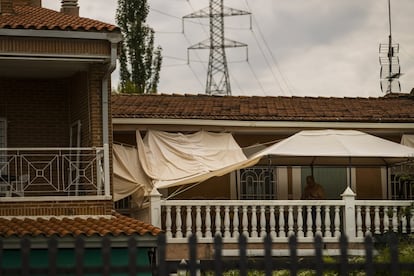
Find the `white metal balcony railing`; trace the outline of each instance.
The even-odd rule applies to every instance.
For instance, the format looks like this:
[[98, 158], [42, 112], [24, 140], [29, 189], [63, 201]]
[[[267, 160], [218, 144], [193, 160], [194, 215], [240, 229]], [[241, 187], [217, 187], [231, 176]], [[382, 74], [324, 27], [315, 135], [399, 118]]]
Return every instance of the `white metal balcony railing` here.
[[0, 148], [0, 197], [19, 197], [42, 196], [73, 196], [96, 195], [104, 195], [104, 185], [103, 148]]
[[[213, 200], [203, 201], [181, 200], [161, 201], [162, 217], [161, 224], [166, 233], [169, 242], [181, 242], [194, 233], [200, 241], [211, 242], [213, 237], [217, 235], [223, 236], [223, 242], [237, 242], [237, 237], [243, 233], [247, 238], [249, 242], [262, 242], [264, 236], [270, 234], [273, 240], [287, 242], [287, 236], [296, 235], [300, 240], [312, 242], [316, 234], [323, 237], [325, 242], [337, 242], [341, 233], [348, 232], [350, 227], [352, 232], [351, 238], [361, 239], [368, 234], [379, 234], [389, 231], [407, 233], [414, 233], [414, 209], [410, 208], [412, 201], [367, 200], [353, 200], [350, 206], [345, 200], [308, 201], [304, 200], [269, 200], [263, 201], [243, 200]], [[351, 216], [346, 216], [346, 209], [352, 210]]]

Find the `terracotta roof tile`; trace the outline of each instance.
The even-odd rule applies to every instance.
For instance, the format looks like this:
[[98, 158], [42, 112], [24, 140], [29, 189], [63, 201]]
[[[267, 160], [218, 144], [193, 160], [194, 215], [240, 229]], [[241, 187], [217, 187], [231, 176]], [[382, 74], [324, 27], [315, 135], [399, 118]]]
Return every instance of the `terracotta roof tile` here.
[[136, 234], [141, 235], [150, 234], [154, 236], [158, 235], [161, 231], [160, 229], [151, 225], [135, 219], [124, 216], [114, 212], [110, 218], [102, 217], [101, 218], [97, 217], [85, 219], [77, 217], [73, 218], [66, 217], [61, 219], [54, 217], [49, 219], [39, 218], [34, 219], [30, 218], [16, 218], [8, 219], [0, 217], [0, 237], [4, 237], [17, 236], [17, 237], [30, 236], [34, 237], [42, 235], [48, 237], [55, 235], [60, 237], [69, 236], [74, 236], [74, 237], [82, 235], [89, 236], [97, 235], [102, 236], [111, 235], [115, 236], [124, 235], [132, 235]]
[[15, 6], [14, 9], [15, 13], [13, 14], [0, 15], [0, 28], [17, 29], [34, 29], [59, 30], [82, 31], [104, 31], [106, 32], [119, 31], [119, 27], [95, 20], [81, 17], [68, 15], [63, 13], [44, 8], [25, 6]]
[[120, 95], [114, 94], [112, 98], [112, 118], [149, 118], [172, 119], [193, 119], [259, 121], [312, 121], [373, 122], [414, 122], [414, 97], [408, 95], [396, 97], [366, 98], [338, 98], [316, 97], [248, 97], [226, 96], [190, 95], [169, 95], [163, 94], [153, 95], [134, 95], [124, 94]]

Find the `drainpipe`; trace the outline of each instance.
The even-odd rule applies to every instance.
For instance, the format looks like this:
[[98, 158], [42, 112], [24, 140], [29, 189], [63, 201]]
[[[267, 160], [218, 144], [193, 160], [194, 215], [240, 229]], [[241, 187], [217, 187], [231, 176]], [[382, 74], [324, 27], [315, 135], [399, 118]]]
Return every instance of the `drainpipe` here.
[[105, 196], [111, 196], [110, 185], [110, 174], [109, 137], [109, 110], [108, 106], [109, 96], [108, 86], [111, 73], [115, 70], [116, 66], [117, 54], [118, 44], [122, 39], [121, 34], [108, 34], [108, 39], [111, 44], [111, 53], [110, 62], [108, 66], [104, 76], [102, 80], [102, 125], [103, 139], [102, 137], [104, 152], [104, 190]]

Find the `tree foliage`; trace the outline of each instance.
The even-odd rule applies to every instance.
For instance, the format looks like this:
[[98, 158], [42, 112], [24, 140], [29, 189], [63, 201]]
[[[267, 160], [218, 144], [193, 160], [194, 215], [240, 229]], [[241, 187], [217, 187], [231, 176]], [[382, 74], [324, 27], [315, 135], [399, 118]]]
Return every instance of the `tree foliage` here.
[[118, 0], [118, 6], [116, 16], [116, 20], [118, 25], [121, 29], [123, 36], [123, 41], [120, 48], [119, 58], [120, 66], [120, 82], [118, 90], [122, 93], [156, 93], [159, 80], [161, 65], [162, 61], [161, 50], [159, 46], [154, 49], [154, 31], [145, 23], [149, 12], [149, 6], [146, 0]]

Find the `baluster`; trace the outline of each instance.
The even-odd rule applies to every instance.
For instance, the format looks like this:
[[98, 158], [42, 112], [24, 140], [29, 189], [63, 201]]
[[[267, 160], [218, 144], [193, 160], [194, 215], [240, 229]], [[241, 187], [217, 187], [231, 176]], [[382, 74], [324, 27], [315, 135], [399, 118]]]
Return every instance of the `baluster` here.
[[171, 206], [166, 206], [166, 237], [168, 238], [172, 238], [172, 233], [171, 228], [172, 224], [171, 213]]
[[222, 235], [221, 230], [221, 221], [220, 206], [216, 206], [215, 209], [215, 236], [219, 235], [220, 236]]
[[206, 230], [205, 231], [205, 237], [209, 238], [212, 237], [211, 226], [211, 221], [210, 206], [206, 206], [205, 211], [206, 212], [205, 223]]
[[398, 216], [397, 207], [395, 206], [394, 205], [393, 209], [392, 224], [393, 232], [398, 232]]
[[192, 232], [192, 216], [191, 211], [192, 207], [191, 206], [187, 206], [186, 209], [186, 237], [187, 237], [191, 236]]
[[244, 205], [242, 208], [243, 215], [242, 216], [242, 222], [243, 236], [244, 234], [246, 238], [249, 237], [248, 226], [248, 221], [247, 210], [248, 206]]
[[203, 236], [201, 229], [202, 224], [201, 213], [201, 206], [196, 206], [196, 237], [198, 238], [202, 238]]
[[380, 221], [379, 210], [379, 206], [375, 206], [374, 211], [374, 223], [375, 231], [374, 229], [375, 234], [379, 234], [381, 233], [380, 230]]
[[229, 206], [225, 206], [224, 211], [225, 209], [224, 220], [224, 237], [230, 237], [230, 221], [229, 210]]
[[357, 218], [356, 222], [357, 230], [357, 237], [361, 237], [363, 236], [362, 227], [362, 221], [361, 206], [357, 206]]
[[272, 206], [270, 206], [270, 212], [269, 216], [270, 216], [269, 222], [270, 226], [270, 234], [272, 238], [274, 238], [276, 237], [275, 224], [276, 226], [275, 213], [275, 208], [272, 204]]
[[297, 209], [298, 214], [297, 219], [297, 236], [300, 237], [304, 237], [303, 226], [303, 219], [302, 210], [303, 212], [302, 206], [298, 206]]
[[251, 223], [252, 231], [251, 233], [252, 237], [258, 237], [257, 226], [257, 219], [256, 206], [254, 205], [252, 206]]
[[294, 235], [294, 230], [293, 226], [294, 228], [293, 211], [293, 206], [289, 206], [288, 209], [288, 236], [290, 236]]
[[176, 206], [176, 238], [182, 238], [183, 236], [181, 227], [182, 227], [181, 210], [181, 206]]
[[388, 232], [389, 230], [389, 216], [388, 211], [389, 213], [388, 207], [384, 207], [384, 216], [383, 220], [384, 228], [384, 232]]
[[365, 224], [366, 230], [365, 235], [368, 236], [366, 235], [370, 235], [372, 234], [371, 231], [371, 221], [370, 208], [369, 206], [365, 206]]
[[321, 206], [316, 206], [316, 230], [315, 235], [319, 235], [322, 236], [322, 230], [321, 232], [322, 226], [321, 228], [322, 223], [321, 214]]
[[330, 210], [330, 206], [325, 206], [325, 210], [324, 229], [324, 236], [327, 237], [332, 237], [331, 228]]
[[279, 237], [286, 237], [285, 228], [284, 211], [284, 206], [280, 206], [279, 209], [279, 222], [278, 220], [279, 228]]
[[407, 232], [407, 217], [404, 213], [401, 217], [401, 225], [402, 229], [401, 230], [403, 234], [406, 234]]
[[260, 209], [260, 235], [261, 237], [265, 237], [266, 235], [266, 223], [265, 210], [265, 206], [261, 206]]
[[410, 224], [410, 233], [414, 233], [414, 208], [411, 208]]
[[239, 238], [240, 233], [239, 232], [239, 208], [238, 206], [234, 206], [233, 209], [233, 235], [231, 235], [235, 238]]
[[340, 217], [340, 206], [335, 206], [335, 210], [334, 227], [334, 236], [336, 237], [340, 237], [341, 234], [340, 229], [341, 222]]
[[313, 224], [312, 213], [312, 206], [307, 206], [307, 229], [306, 236], [309, 237], [313, 236], [312, 228]]

